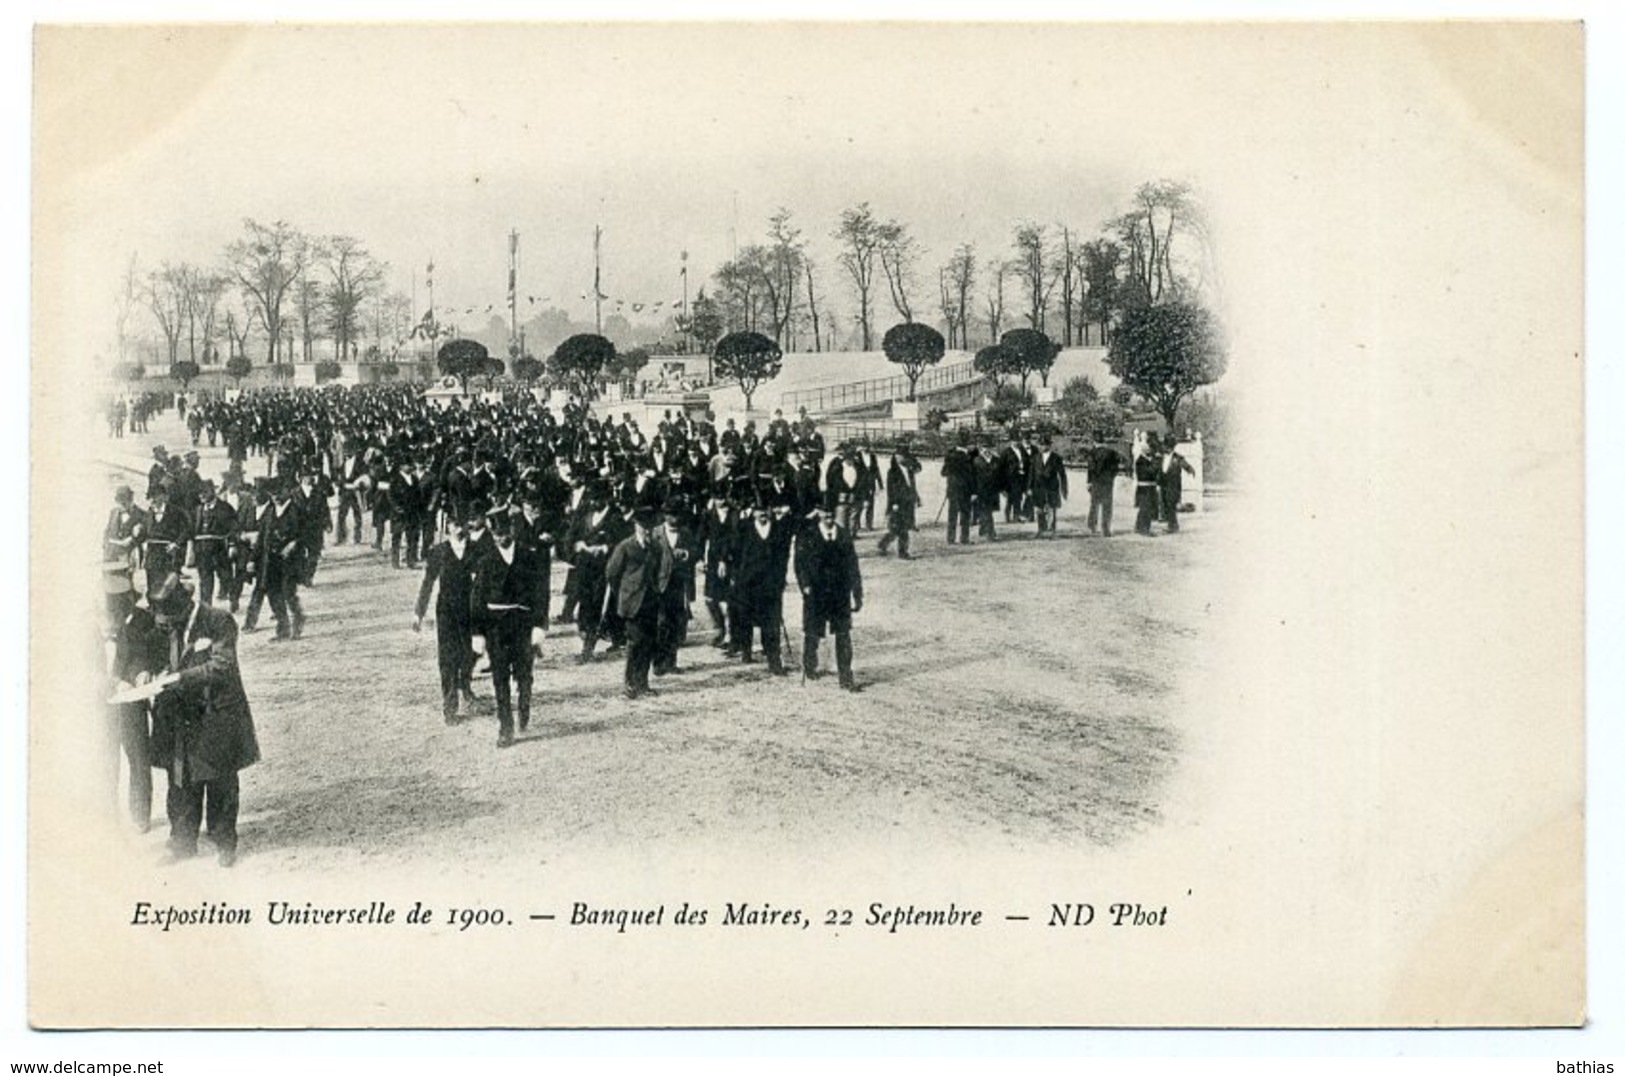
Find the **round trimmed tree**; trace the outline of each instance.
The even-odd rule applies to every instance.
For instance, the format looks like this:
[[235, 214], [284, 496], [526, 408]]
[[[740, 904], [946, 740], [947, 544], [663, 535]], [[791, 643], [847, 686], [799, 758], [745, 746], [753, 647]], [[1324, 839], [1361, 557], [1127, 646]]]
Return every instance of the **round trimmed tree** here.
[[915, 322], [906, 322], [894, 326], [886, 332], [882, 340], [882, 349], [889, 362], [901, 365], [909, 381], [908, 401], [915, 401], [917, 381], [926, 366], [938, 364], [945, 354], [946, 344], [942, 334], [930, 326]]
[[715, 346], [712, 355], [714, 369], [719, 378], [737, 380], [744, 395], [746, 410], [750, 410], [754, 393], [761, 384], [776, 377], [782, 368], [782, 349], [771, 339], [756, 332], [735, 332], [722, 337]]
[[1216, 324], [1207, 310], [1193, 303], [1180, 301], [1127, 310], [1108, 347], [1107, 363], [1110, 370], [1125, 385], [1149, 401], [1172, 430], [1180, 403], [1198, 388], [1218, 380], [1226, 370], [1227, 358]]
[[183, 392], [187, 391], [191, 381], [197, 377], [201, 372], [199, 365], [189, 360], [182, 360], [172, 364], [169, 369], [169, 376], [180, 383]]
[[559, 345], [548, 360], [547, 371], [561, 384], [574, 385], [587, 396], [595, 396], [605, 371], [614, 364], [616, 357], [615, 345], [606, 336], [585, 333], [571, 336]]
[[1044, 333], [1036, 329], [1024, 328], [1008, 331], [1001, 337], [1000, 346], [1009, 355], [1009, 368], [1020, 377], [1022, 387], [1025, 391], [1028, 376], [1034, 372], [1040, 375], [1042, 384], [1047, 385], [1047, 377], [1061, 348]]
[[323, 384], [338, 379], [342, 373], [341, 365], [336, 360], [321, 360], [315, 364], [315, 376], [317, 384]]
[[454, 377], [458, 380], [462, 393], [466, 396], [470, 379], [484, 374], [489, 356], [488, 349], [478, 341], [461, 338], [448, 341], [437, 352], [437, 366], [442, 375]]
[[240, 354], [234, 356], [228, 360], [225, 366], [225, 373], [234, 380], [236, 387], [240, 388], [243, 380], [251, 373], [253, 366], [252, 362], [247, 355]]

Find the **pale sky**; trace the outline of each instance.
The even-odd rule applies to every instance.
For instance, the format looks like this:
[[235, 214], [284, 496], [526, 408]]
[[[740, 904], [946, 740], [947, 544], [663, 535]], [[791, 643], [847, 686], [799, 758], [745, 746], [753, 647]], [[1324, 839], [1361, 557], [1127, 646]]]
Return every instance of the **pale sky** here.
[[[70, 31], [41, 47], [73, 71], [72, 106], [40, 120], [71, 139], [72, 180], [56, 192], [69, 200], [80, 346], [108, 350], [119, 270], [132, 251], [149, 267], [165, 259], [208, 261], [239, 231], [241, 218], [286, 219], [311, 232], [354, 234], [391, 265], [391, 285], [427, 304], [422, 271], [432, 256], [441, 309], [505, 303], [507, 230], [521, 232], [520, 289], [589, 318], [593, 225], [603, 224], [604, 292], [633, 302], [673, 301], [681, 295], [679, 252], [690, 251], [690, 294], [729, 256], [737, 197], [738, 245], [762, 239], [774, 208], [790, 207], [822, 271], [819, 287], [849, 322], [856, 309], [835, 264], [834, 225], [842, 208], [867, 199], [878, 214], [910, 224], [924, 247], [916, 305], [934, 316], [936, 271], [960, 241], [975, 241], [981, 260], [1009, 253], [1011, 228], [1022, 219], [1075, 227], [1091, 239], [1145, 178], [1190, 175], [1191, 149], [1172, 140], [1177, 131], [1218, 130], [1219, 111], [1202, 92], [1202, 73], [1121, 28], [832, 26], [338, 29], [174, 32], [167, 40], [133, 31]], [[1134, 102], [1183, 95], [1189, 115], [1133, 115]]]

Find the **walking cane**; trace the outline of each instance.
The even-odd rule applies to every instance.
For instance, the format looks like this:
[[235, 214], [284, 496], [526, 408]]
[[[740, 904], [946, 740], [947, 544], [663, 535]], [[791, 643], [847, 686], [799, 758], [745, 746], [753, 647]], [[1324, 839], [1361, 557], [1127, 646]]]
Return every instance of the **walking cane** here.
[[934, 518], [933, 524], [940, 522], [943, 510], [944, 509], [948, 498], [945, 495]]

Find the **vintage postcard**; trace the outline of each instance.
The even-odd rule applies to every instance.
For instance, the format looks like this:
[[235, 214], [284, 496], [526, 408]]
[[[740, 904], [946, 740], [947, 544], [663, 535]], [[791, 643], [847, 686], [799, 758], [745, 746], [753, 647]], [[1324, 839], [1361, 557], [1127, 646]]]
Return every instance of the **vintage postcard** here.
[[34, 42], [28, 1012], [33, 1027], [1567, 1027], [1585, 1022], [1582, 438], [1585, 30], [1578, 23], [864, 24], [785, 23], [37, 27]]

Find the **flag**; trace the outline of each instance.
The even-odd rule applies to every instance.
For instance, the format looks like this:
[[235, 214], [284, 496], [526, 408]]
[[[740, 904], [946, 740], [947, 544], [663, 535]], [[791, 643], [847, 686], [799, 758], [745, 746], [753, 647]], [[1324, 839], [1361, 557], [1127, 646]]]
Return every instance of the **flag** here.
[[511, 299], [516, 294], [516, 270], [510, 267], [508, 278], [508, 293]]

